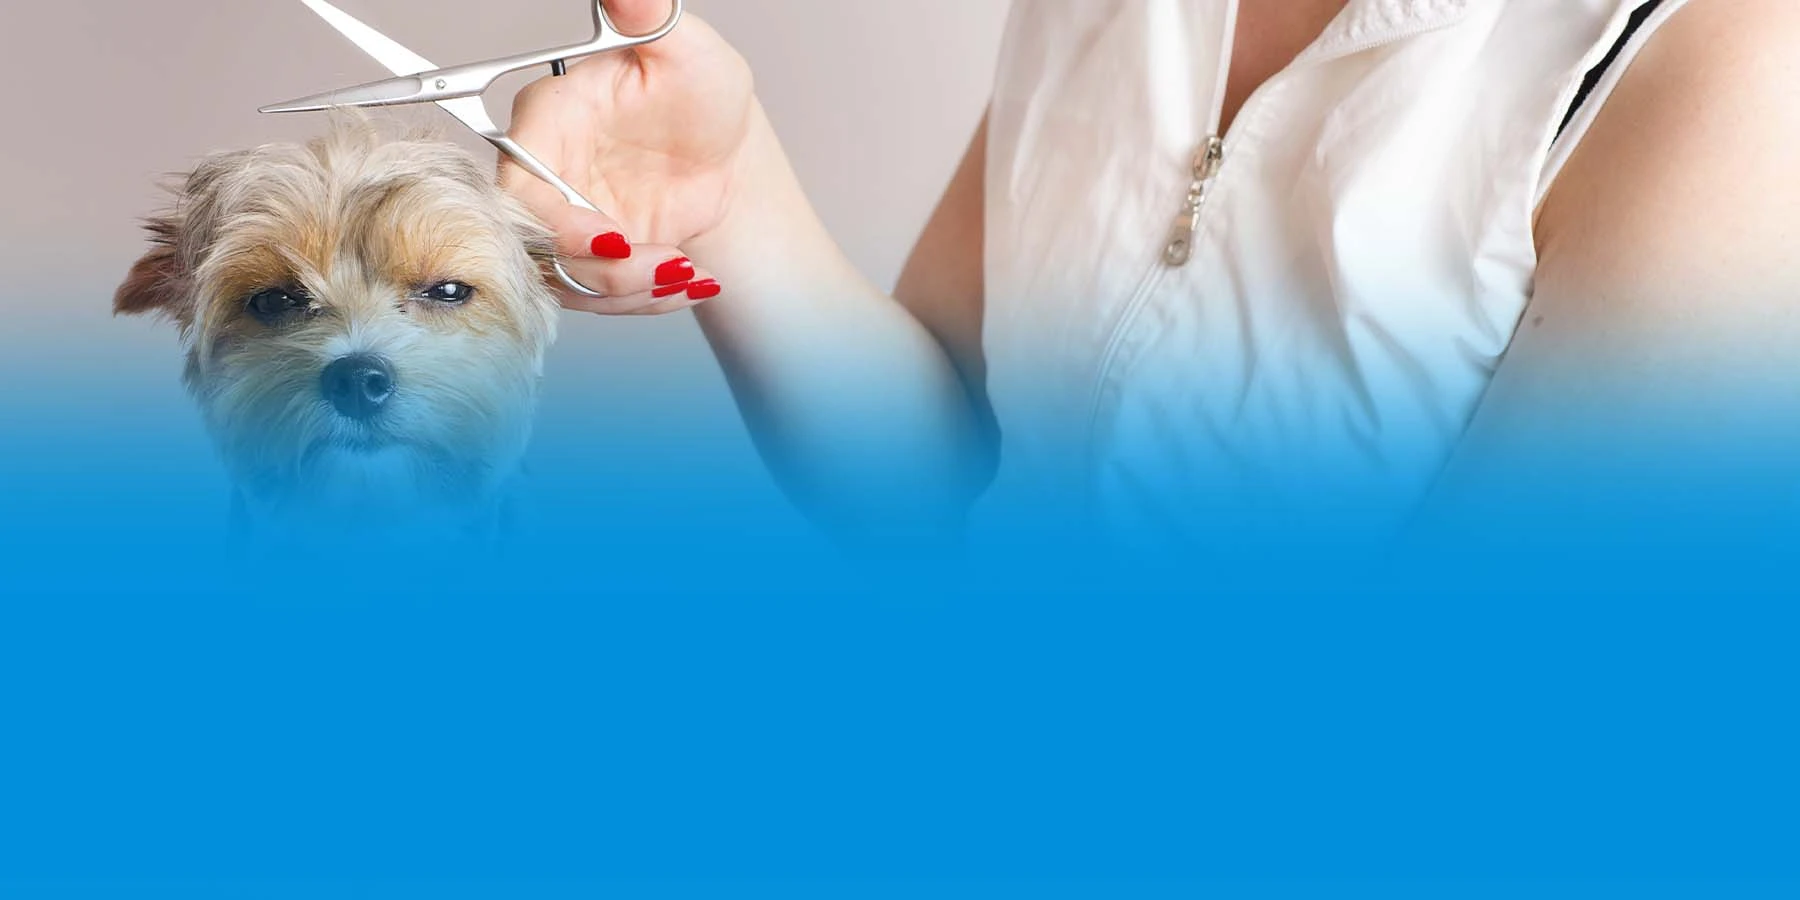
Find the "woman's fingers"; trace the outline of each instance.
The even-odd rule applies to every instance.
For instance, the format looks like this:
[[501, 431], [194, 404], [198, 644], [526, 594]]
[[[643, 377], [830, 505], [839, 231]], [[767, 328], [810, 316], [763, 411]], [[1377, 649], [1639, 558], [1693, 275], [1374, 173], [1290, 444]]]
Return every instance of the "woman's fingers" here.
[[719, 293], [719, 285], [696, 267], [677, 247], [633, 244], [618, 224], [605, 214], [568, 204], [552, 189], [523, 172], [502, 173], [504, 183], [510, 173], [522, 178], [509, 185], [554, 233], [558, 260], [564, 272], [584, 288], [602, 297], [592, 297], [573, 291], [559, 281], [552, 283], [564, 305], [571, 309], [610, 315], [643, 315], [678, 310], [712, 298]]
[[[563, 289], [558, 292], [562, 303], [567, 309], [604, 315], [659, 315], [690, 308], [720, 295], [722, 287], [705, 272], [698, 270], [677, 254], [673, 259], [659, 267], [672, 270], [657, 280], [669, 280], [669, 284], [655, 285], [629, 293], [622, 278], [617, 292], [602, 298], [591, 297]], [[594, 280], [618, 279], [618, 272], [609, 272], [594, 274], [578, 272], [575, 266], [564, 263], [570, 275], [586, 287]], [[621, 265], [595, 262], [587, 266], [605, 268]], [[687, 280], [672, 280], [682, 276]]]
[[583, 301], [578, 305], [566, 302], [571, 307], [594, 311], [609, 310], [632, 311], [653, 301], [658, 305], [684, 297], [700, 302], [716, 295], [717, 283], [702, 272], [677, 248], [658, 245], [637, 245], [629, 258], [617, 259], [594, 255], [566, 257], [560, 260], [564, 271], [577, 282], [592, 291], [604, 295], [605, 300], [580, 295], [570, 290], [565, 300]]
[[634, 249], [619, 224], [603, 213], [571, 205], [553, 187], [508, 162], [502, 166], [500, 180], [502, 187], [520, 198], [535, 215], [554, 232], [558, 256], [578, 259], [590, 257], [615, 260], [630, 259], [634, 254]]
[[699, 270], [678, 247], [633, 243], [603, 214], [564, 204], [562, 210], [553, 214], [559, 260], [564, 273], [599, 298], [586, 295], [555, 284], [566, 308], [612, 315], [638, 315], [683, 308], [712, 298], [720, 292], [717, 282]]

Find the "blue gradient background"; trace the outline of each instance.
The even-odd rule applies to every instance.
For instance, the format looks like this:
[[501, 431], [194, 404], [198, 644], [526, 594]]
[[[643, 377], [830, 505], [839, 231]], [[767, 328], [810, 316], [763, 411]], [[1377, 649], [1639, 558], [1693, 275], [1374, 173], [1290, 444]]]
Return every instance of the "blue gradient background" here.
[[743, 466], [737, 435], [697, 430], [685, 444], [649, 446], [627, 424], [598, 421], [567, 395], [551, 404], [534, 455], [533, 545], [508, 562], [385, 556], [310, 558], [236, 569], [221, 547], [226, 487], [180, 395], [104, 379], [74, 358], [40, 348], [10, 352], [0, 378], [42, 388], [6, 400], [0, 524], [0, 883], [4, 896], [1095, 896], [1791, 896], [1798, 872], [1795, 614], [1780, 533], [1721, 533], [1677, 556], [1642, 533], [1598, 545], [1590, 522], [1563, 535], [1498, 517], [1492, 530], [1389, 559], [1353, 556], [1326, 544], [1220, 545], [1203, 556], [1107, 566], [1044, 547], [977, 561], [844, 559], [816, 538]]

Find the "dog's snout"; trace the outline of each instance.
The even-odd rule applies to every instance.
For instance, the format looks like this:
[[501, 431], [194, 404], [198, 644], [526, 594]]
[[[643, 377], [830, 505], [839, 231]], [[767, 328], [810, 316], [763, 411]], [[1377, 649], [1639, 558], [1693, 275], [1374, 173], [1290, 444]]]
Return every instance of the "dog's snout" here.
[[353, 354], [335, 360], [324, 369], [321, 380], [322, 391], [325, 397], [339, 413], [349, 418], [363, 420], [371, 418], [380, 412], [394, 392], [395, 380], [391, 365], [382, 357], [371, 354]]

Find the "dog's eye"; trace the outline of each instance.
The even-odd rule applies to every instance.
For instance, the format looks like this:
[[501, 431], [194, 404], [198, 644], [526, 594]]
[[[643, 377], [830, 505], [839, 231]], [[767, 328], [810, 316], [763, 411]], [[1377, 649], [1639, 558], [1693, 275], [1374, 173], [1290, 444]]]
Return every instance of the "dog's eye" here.
[[465, 302], [472, 297], [475, 291], [472, 286], [459, 282], [452, 281], [435, 285], [422, 292], [422, 296], [427, 299], [445, 303], [458, 304]]
[[266, 323], [271, 323], [281, 320], [296, 310], [305, 306], [308, 300], [304, 292], [289, 288], [272, 288], [254, 294], [247, 300], [247, 307], [253, 316]]

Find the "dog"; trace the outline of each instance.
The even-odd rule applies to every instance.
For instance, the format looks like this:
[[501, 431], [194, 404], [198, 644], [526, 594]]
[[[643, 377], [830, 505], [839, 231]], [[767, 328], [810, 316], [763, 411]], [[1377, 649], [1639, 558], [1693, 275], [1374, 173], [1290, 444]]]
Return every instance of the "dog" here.
[[210, 156], [174, 185], [174, 204], [146, 221], [152, 247], [132, 268], [113, 299], [114, 314], [159, 316], [177, 325], [186, 354], [184, 379], [233, 482], [234, 536], [284, 542], [309, 538], [340, 539], [375, 530], [418, 538], [492, 539], [503, 526], [505, 505], [530, 438], [545, 356], [555, 338], [558, 303], [546, 277], [555, 247], [546, 227], [497, 186], [492, 171], [460, 147], [425, 134], [386, 134], [363, 118], [336, 120], [327, 134], [307, 144], [276, 144]]

